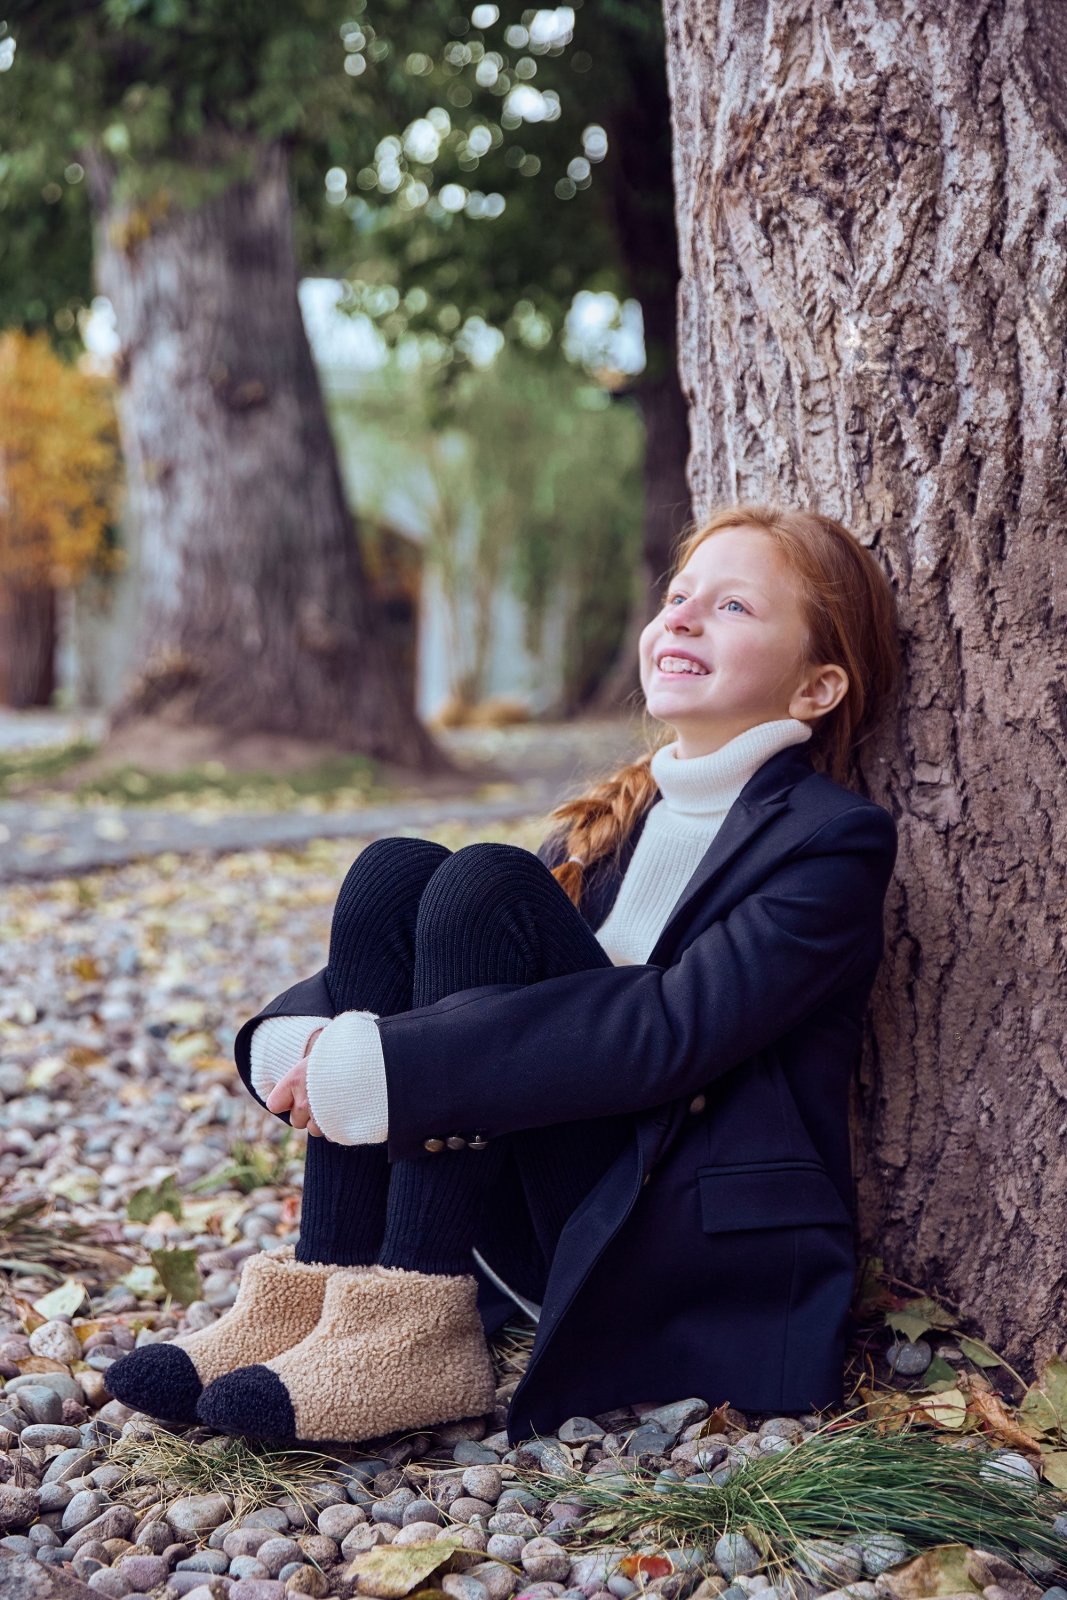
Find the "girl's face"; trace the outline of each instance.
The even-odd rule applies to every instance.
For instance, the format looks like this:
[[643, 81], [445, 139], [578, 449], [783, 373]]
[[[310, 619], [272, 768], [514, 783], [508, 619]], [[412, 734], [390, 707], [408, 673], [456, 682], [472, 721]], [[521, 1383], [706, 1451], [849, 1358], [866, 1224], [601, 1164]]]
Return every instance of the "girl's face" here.
[[796, 580], [770, 535], [756, 528], [726, 528], [706, 537], [667, 586], [663, 607], [639, 636], [640, 679], [650, 715], [675, 728], [680, 759], [712, 752], [740, 733], [764, 721], [793, 717], [813, 722], [841, 698], [847, 688], [847, 675], [835, 665], [817, 669], [803, 659], [807, 628], [801, 612]]

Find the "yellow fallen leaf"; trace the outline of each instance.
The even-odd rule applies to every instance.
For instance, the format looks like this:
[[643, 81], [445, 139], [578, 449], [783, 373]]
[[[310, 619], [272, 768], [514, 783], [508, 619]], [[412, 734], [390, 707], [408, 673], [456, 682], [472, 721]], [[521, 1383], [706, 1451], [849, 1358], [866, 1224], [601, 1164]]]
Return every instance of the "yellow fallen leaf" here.
[[971, 1413], [979, 1419], [988, 1431], [995, 1434], [1006, 1443], [1026, 1451], [1035, 1450], [1035, 1442], [1032, 1436], [1021, 1427], [987, 1383], [973, 1381], [976, 1376], [964, 1373], [959, 1376], [959, 1389], [966, 1392]]
[[1061, 1490], [1067, 1490], [1067, 1451], [1047, 1451], [1043, 1450], [1040, 1455], [1039, 1468], [1041, 1475], [1057, 1488]]
[[67, 1368], [65, 1363], [43, 1356], [32, 1355], [16, 1361], [20, 1374], [54, 1372], [66, 1372]]
[[64, 1315], [74, 1316], [85, 1300], [87, 1292], [84, 1283], [71, 1277], [58, 1286], [33, 1302], [33, 1307], [45, 1320]]
[[980, 1593], [968, 1570], [969, 1546], [958, 1543], [947, 1543], [931, 1547], [909, 1561], [894, 1567], [882, 1574], [880, 1585], [898, 1600], [933, 1600], [933, 1598]]
[[72, 972], [83, 981], [95, 981], [102, 976], [101, 969], [94, 958], [85, 955], [75, 958], [71, 965]]
[[445, 1539], [419, 1542], [401, 1546], [389, 1545], [375, 1548], [355, 1556], [345, 1574], [346, 1579], [354, 1580], [358, 1594], [378, 1596], [383, 1600], [400, 1600], [423, 1582], [425, 1578], [452, 1557], [456, 1550], [463, 1548], [462, 1539], [456, 1535]]
[[965, 1426], [968, 1414], [967, 1399], [958, 1388], [946, 1390], [936, 1396], [919, 1398], [917, 1408], [939, 1427], [951, 1430], [960, 1430]]

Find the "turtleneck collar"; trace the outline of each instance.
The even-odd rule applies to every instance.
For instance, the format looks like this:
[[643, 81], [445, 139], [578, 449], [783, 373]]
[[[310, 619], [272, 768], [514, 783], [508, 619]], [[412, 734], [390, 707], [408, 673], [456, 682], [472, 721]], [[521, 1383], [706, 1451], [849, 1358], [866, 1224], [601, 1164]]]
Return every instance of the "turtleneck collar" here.
[[705, 755], [681, 759], [677, 757], [677, 740], [658, 748], [651, 758], [650, 769], [668, 809], [683, 814], [697, 815], [722, 811], [731, 805], [743, 786], [766, 759], [780, 749], [809, 740], [814, 732], [812, 726], [791, 716], [757, 724], [731, 739], [717, 750]]

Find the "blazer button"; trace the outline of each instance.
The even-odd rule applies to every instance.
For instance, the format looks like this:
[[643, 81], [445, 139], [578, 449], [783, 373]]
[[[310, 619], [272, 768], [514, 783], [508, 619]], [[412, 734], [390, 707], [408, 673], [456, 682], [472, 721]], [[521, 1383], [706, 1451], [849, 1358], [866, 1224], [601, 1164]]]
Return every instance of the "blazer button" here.
[[444, 1141], [436, 1137], [432, 1137], [424, 1140], [424, 1147], [428, 1152], [437, 1153], [444, 1149]]
[[449, 1149], [456, 1151], [466, 1148], [467, 1140], [461, 1136], [454, 1135], [447, 1138], [446, 1143]]
[[693, 1114], [698, 1114], [704, 1110], [706, 1105], [706, 1098], [703, 1094], [699, 1094], [690, 1102], [689, 1111]]
[[485, 1137], [479, 1134], [475, 1134], [469, 1141], [468, 1148], [472, 1150], [481, 1150], [486, 1148], [488, 1141]]

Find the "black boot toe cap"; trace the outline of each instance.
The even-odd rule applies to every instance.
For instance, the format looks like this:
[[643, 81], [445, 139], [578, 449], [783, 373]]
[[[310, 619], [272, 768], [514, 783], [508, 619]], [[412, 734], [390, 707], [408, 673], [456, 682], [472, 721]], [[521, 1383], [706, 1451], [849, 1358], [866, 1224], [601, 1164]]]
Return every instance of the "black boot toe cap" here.
[[195, 1414], [200, 1423], [223, 1433], [236, 1434], [272, 1443], [293, 1443], [296, 1439], [295, 1415], [289, 1394], [282, 1380], [266, 1366], [257, 1364], [240, 1368], [215, 1380], [203, 1389]]
[[171, 1343], [158, 1343], [136, 1349], [121, 1357], [106, 1369], [105, 1380], [109, 1392], [124, 1405], [164, 1420], [191, 1423], [196, 1421], [196, 1408], [203, 1386], [190, 1357], [184, 1350]]

